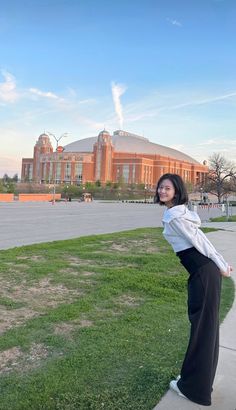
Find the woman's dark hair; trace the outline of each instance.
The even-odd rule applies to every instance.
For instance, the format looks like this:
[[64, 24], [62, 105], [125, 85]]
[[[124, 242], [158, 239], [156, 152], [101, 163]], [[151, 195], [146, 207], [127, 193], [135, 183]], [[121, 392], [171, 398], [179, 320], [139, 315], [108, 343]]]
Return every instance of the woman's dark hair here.
[[156, 194], [154, 200], [154, 202], [159, 204], [161, 205], [165, 205], [165, 203], [161, 201], [158, 192], [159, 187], [163, 181], [167, 179], [171, 181], [174, 187], [175, 192], [175, 196], [173, 200], [173, 206], [184, 204], [188, 203], [188, 195], [186, 187], [181, 177], [177, 174], [165, 173], [167, 174], [162, 175], [160, 179], [158, 180], [156, 190]]

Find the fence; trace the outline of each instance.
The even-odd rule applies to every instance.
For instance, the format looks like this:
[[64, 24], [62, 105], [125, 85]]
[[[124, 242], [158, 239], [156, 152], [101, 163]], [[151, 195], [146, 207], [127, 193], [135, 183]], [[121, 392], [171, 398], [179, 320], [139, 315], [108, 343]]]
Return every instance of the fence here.
[[224, 216], [229, 217], [236, 214], [236, 207], [231, 205], [229, 202], [222, 204], [215, 203], [201, 204], [197, 204], [193, 202], [190, 202], [189, 207], [192, 211], [193, 210], [198, 213], [202, 221], [207, 221], [211, 218], [214, 218]]

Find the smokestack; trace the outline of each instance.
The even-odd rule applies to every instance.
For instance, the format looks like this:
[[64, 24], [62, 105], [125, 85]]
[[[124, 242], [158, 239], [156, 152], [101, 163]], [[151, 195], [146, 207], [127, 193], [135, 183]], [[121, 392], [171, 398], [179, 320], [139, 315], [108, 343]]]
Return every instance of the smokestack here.
[[112, 93], [115, 110], [119, 121], [119, 127], [122, 131], [123, 127], [123, 116], [122, 107], [121, 103], [120, 98], [125, 92], [126, 91], [126, 87], [125, 86], [121, 84], [117, 84], [113, 82], [112, 81], [111, 87], [112, 85]]

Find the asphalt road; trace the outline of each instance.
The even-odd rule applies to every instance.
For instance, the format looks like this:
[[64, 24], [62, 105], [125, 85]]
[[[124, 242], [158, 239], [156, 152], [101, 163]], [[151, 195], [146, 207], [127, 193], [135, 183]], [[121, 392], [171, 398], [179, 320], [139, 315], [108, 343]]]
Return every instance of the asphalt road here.
[[[49, 202], [36, 203], [32, 202], [24, 203], [17, 202], [9, 203], [0, 203], [0, 249], [5, 249], [17, 246], [57, 240], [67, 239], [94, 234], [108, 233], [132, 229], [140, 227], [153, 227], [162, 226], [161, 220], [164, 208], [154, 204], [113, 202], [102, 202], [94, 201], [90, 203], [78, 202], [60, 202], [53, 205]], [[203, 221], [207, 220], [212, 216], [221, 215], [220, 209], [199, 209], [199, 214]]]

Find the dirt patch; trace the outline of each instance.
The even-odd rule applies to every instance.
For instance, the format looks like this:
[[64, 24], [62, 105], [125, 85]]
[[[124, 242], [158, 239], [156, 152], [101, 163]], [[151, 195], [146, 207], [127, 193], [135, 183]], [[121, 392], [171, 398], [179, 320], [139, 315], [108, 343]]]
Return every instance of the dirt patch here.
[[13, 347], [13, 348], [0, 352], [0, 373], [3, 373], [11, 370], [12, 368], [16, 363], [18, 358], [22, 356], [22, 350], [17, 347]]
[[3, 307], [0, 307], [0, 335], [4, 333], [6, 331], [14, 327], [19, 326], [26, 322], [28, 320], [34, 317], [39, 315], [39, 313], [29, 308], [25, 308], [25, 307], [17, 309], [11, 310], [9, 310]]
[[27, 287], [27, 281], [22, 281], [20, 285], [11, 283], [7, 281], [1, 282], [0, 296], [9, 298], [16, 302], [24, 303], [25, 307], [16, 308], [8, 310], [7, 307], [0, 305], [0, 335], [13, 327], [20, 326], [28, 320], [43, 313], [49, 307], [54, 308], [63, 303], [72, 303], [85, 292], [78, 289], [70, 289], [61, 284], [55, 285], [51, 283], [50, 279], [45, 278], [33, 286]]
[[26, 260], [30, 258], [27, 256], [19, 256], [15, 258], [18, 260]]
[[107, 250], [109, 251], [113, 251], [111, 250], [122, 252], [126, 252], [130, 250], [125, 246], [120, 244], [113, 243], [109, 249]]
[[81, 319], [83, 320], [78, 320], [72, 321], [69, 323], [65, 322], [58, 324], [54, 327], [54, 333], [58, 335], [62, 335], [65, 336], [70, 339], [72, 338], [71, 333], [77, 329], [80, 328], [85, 327], [89, 327], [93, 326], [93, 322], [91, 320], [85, 319]]
[[15, 259], [20, 260], [24, 260], [37, 261], [42, 262], [40, 261], [45, 261], [45, 258], [43, 256], [39, 255], [32, 255], [28, 256], [19, 256]]
[[76, 276], [81, 273], [78, 271], [76, 271], [72, 268], [66, 268], [62, 269], [58, 272], [64, 274], [69, 274], [75, 276]]
[[65, 336], [66, 335], [68, 339], [71, 339], [71, 334], [75, 329], [75, 325], [70, 323], [63, 323], [56, 325], [54, 328], [54, 333], [57, 335], [61, 335]]
[[95, 274], [95, 272], [84, 271], [80, 273], [82, 274], [80, 275], [87, 277], [87, 276], [91, 276]]
[[11, 292], [13, 286], [15, 286], [15, 282], [14, 278], [10, 283], [10, 281], [4, 280], [1, 278], [0, 297], [1, 296], [9, 296]]
[[81, 320], [80, 319], [79, 326], [80, 327], [91, 327], [93, 324], [93, 322], [89, 320], [85, 319]]
[[43, 256], [39, 255], [32, 255], [29, 259], [32, 261], [40, 262], [44, 262], [45, 260], [45, 258]]
[[83, 285], [83, 284], [92, 286], [93, 284], [93, 286], [96, 285], [96, 282], [88, 279], [78, 279], [78, 283], [82, 285]]
[[92, 260], [84, 259], [77, 257], [70, 257], [66, 259], [70, 262], [71, 267], [72, 266], [77, 266], [90, 265], [94, 264], [94, 261]]
[[125, 294], [123, 295], [122, 295], [118, 298], [117, 298], [115, 302], [121, 305], [124, 305], [130, 307], [135, 307], [140, 306], [141, 302], [142, 304], [143, 299], [136, 297]]
[[44, 278], [38, 283], [31, 287], [20, 286], [16, 286], [12, 288], [11, 297], [16, 301], [20, 301], [29, 304], [31, 308], [35, 309], [47, 307], [55, 307], [59, 304], [66, 302], [66, 303], [70, 303], [84, 293], [76, 289], [70, 289], [61, 284], [55, 285], [54, 286], [48, 278]]
[[18, 263], [20, 264], [15, 264], [14, 268], [15, 268], [17, 273], [22, 273], [24, 269], [25, 270], [31, 268], [29, 267], [30, 266], [24, 263]]
[[48, 349], [45, 345], [41, 344], [33, 343], [31, 346], [29, 354], [26, 355], [27, 360], [30, 361], [34, 362], [43, 359], [41, 358], [46, 358], [48, 355]]
[[76, 271], [72, 268], [64, 268], [66, 269], [61, 269], [59, 272], [59, 273], [72, 275], [75, 276], [85, 276], [85, 277], [94, 275], [95, 273], [96, 272], [82, 271], [76, 270]]
[[126, 253], [131, 251], [132, 250], [137, 250], [142, 253], [150, 253], [157, 252], [159, 249], [155, 242], [149, 239], [137, 240], [133, 239], [135, 240], [131, 240], [124, 242], [126, 243], [119, 243], [113, 242], [112, 245], [106, 250], [109, 252], [117, 251]]
[[25, 264], [21, 263], [19, 264], [12, 264], [5, 267], [5, 271], [1, 272], [1, 277], [11, 278], [11, 283], [14, 279], [16, 281], [23, 276], [24, 276], [24, 274], [29, 268], [29, 266]]
[[160, 251], [158, 247], [156, 246], [150, 246], [146, 248], [145, 252], [148, 253], [158, 253], [156, 252]]
[[42, 360], [47, 358], [49, 353], [48, 349], [45, 345], [33, 343], [30, 348], [29, 352], [23, 352], [20, 348], [16, 347], [0, 352], [0, 373], [6, 373], [15, 370], [26, 371], [38, 367], [41, 363]]
[[8, 265], [11, 266], [16, 264], [13, 262], [3, 262], [4, 265]]

